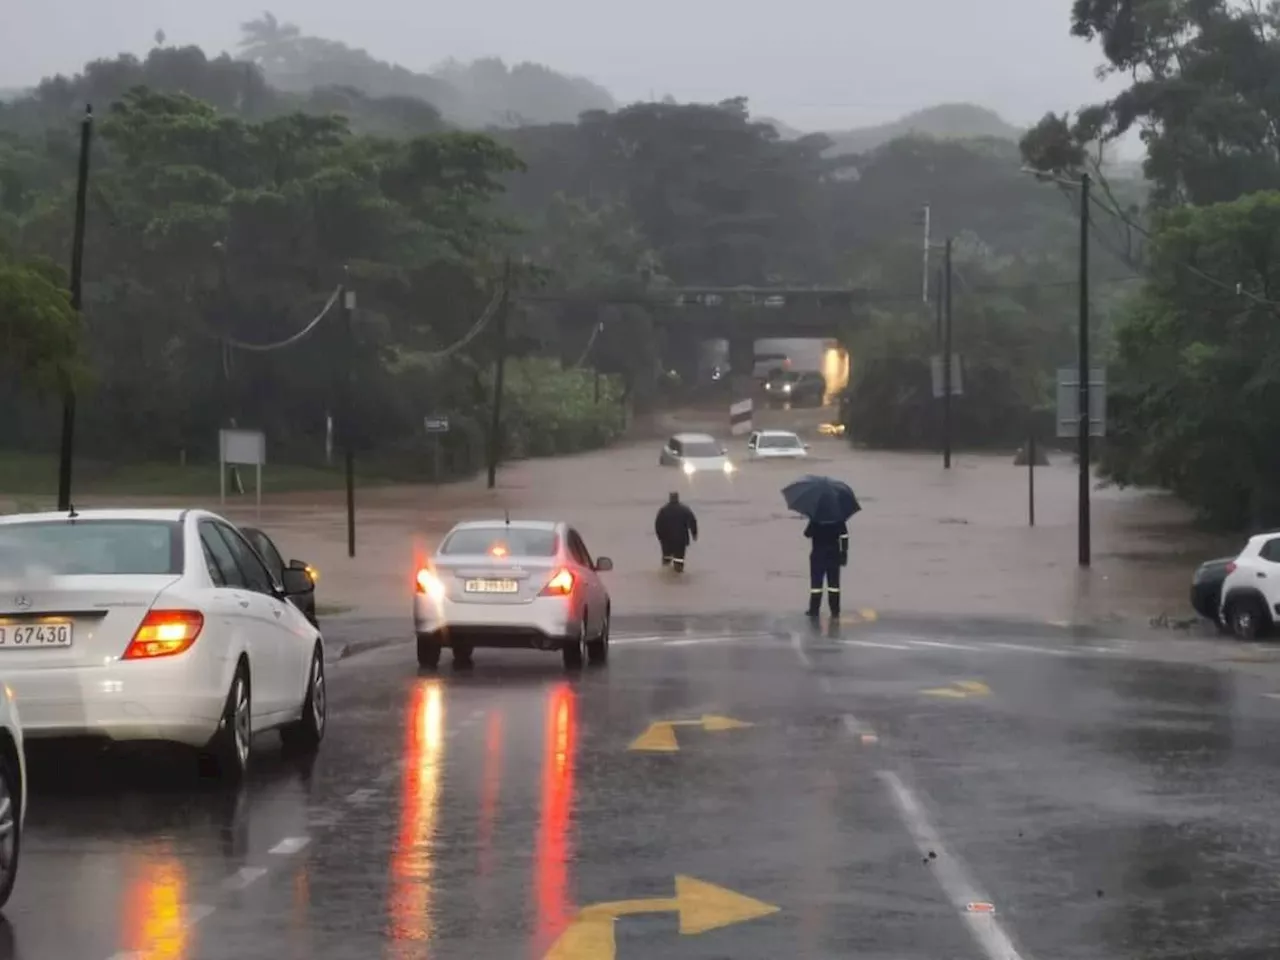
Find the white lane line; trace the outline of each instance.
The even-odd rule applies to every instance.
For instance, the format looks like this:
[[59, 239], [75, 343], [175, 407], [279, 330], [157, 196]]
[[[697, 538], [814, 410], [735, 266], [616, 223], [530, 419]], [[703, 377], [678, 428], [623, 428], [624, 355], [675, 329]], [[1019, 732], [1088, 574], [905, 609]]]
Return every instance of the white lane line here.
[[346, 803], [357, 804], [363, 804], [368, 802], [376, 796], [378, 791], [371, 788], [360, 788], [349, 794], [346, 798]]
[[922, 646], [938, 648], [955, 649], [979, 652], [986, 652], [990, 649], [986, 647], [981, 647], [951, 642], [946, 642], [916, 639], [910, 639], [905, 642], [913, 646]]
[[242, 867], [234, 874], [226, 879], [222, 885], [224, 889], [231, 891], [242, 891], [269, 872], [265, 867]]
[[963, 862], [950, 853], [915, 796], [894, 772], [882, 769], [877, 775], [886, 785], [897, 806], [906, 826], [922, 855], [929, 859], [930, 867], [947, 896], [979, 946], [990, 960], [1024, 960], [993, 912], [975, 912], [969, 906], [990, 903], [989, 899], [973, 882]]
[[278, 856], [287, 856], [295, 854], [303, 849], [308, 845], [310, 841], [309, 837], [286, 837], [268, 851], [270, 854]]
[[1069, 657], [1075, 655], [1072, 650], [1063, 650], [1052, 648], [1012, 643], [998, 642], [992, 642], [991, 645], [1002, 649], [1023, 652], [1029, 652], [1064, 657]]
[[712, 637], [672, 640], [666, 645], [671, 646], [684, 646], [725, 643], [737, 641], [740, 638], [733, 636], [720, 636], [716, 637]]
[[614, 635], [610, 637], [611, 644], [625, 644], [648, 643], [658, 642], [669, 639], [671, 635]]
[[877, 649], [906, 650], [911, 649], [906, 645], [863, 640], [843, 639], [840, 643], [846, 645]]
[[813, 667], [812, 661], [804, 648], [802, 639], [800, 633], [792, 632], [790, 636], [791, 644], [794, 651], [802, 666], [807, 670]]

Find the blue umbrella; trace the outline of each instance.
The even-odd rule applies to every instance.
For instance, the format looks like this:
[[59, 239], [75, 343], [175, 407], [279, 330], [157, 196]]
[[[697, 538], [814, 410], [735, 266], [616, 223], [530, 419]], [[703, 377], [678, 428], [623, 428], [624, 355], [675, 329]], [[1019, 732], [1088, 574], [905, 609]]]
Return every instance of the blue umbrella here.
[[854, 492], [848, 484], [830, 477], [808, 475], [788, 485], [782, 492], [788, 508], [817, 523], [838, 523], [849, 519], [861, 509]]

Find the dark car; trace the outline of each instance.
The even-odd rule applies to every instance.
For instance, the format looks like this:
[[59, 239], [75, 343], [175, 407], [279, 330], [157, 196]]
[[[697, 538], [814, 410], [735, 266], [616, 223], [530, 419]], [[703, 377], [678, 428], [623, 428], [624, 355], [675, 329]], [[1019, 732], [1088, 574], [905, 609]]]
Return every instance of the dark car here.
[[316, 607], [315, 585], [318, 578], [317, 571], [301, 560], [291, 560], [286, 564], [280, 552], [270, 537], [261, 530], [253, 527], [240, 527], [241, 531], [268, 567], [277, 583], [283, 582], [283, 571], [287, 568], [306, 571], [313, 587], [309, 592], [289, 598], [300, 610], [314, 626], [318, 626]]
[[1229, 565], [1235, 560], [1234, 556], [1213, 559], [1202, 563], [1195, 572], [1190, 590], [1191, 605], [1199, 615], [1213, 621], [1221, 632], [1229, 632], [1219, 619], [1223, 583], [1229, 572]]
[[813, 371], [804, 371], [778, 370], [771, 373], [764, 386], [766, 397], [771, 404], [787, 404], [795, 406], [809, 405], [820, 406], [824, 403], [826, 392], [826, 380], [820, 373]]

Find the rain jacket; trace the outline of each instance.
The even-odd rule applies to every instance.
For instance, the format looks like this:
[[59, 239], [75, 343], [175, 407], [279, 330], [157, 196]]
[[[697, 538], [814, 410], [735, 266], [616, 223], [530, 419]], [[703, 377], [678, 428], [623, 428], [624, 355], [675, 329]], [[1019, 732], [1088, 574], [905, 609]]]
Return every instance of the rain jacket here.
[[847, 565], [849, 539], [848, 528], [846, 522], [830, 523], [816, 523], [810, 520], [803, 535], [811, 540], [811, 556], [830, 558], [838, 557], [841, 565]]
[[686, 545], [692, 540], [696, 540], [698, 535], [697, 521], [693, 511], [686, 505], [677, 501], [666, 503], [659, 509], [655, 518], [654, 531], [661, 544], [670, 546]]

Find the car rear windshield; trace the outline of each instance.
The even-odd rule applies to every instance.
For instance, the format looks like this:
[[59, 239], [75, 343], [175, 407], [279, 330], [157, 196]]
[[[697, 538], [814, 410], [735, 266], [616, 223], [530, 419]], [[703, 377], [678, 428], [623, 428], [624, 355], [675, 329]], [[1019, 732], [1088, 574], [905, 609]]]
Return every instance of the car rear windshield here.
[[440, 555], [477, 555], [492, 554], [523, 557], [553, 557], [558, 551], [558, 538], [555, 531], [498, 525], [491, 527], [476, 527], [460, 529], [449, 535], [439, 549]]
[[712, 458], [724, 455], [721, 448], [713, 442], [684, 441], [682, 452], [683, 456], [697, 458]]
[[795, 448], [801, 446], [798, 437], [785, 435], [763, 435], [759, 441], [758, 446], [762, 448]]
[[178, 522], [119, 520], [60, 520], [0, 525], [0, 575], [36, 575], [59, 576], [94, 575], [178, 575], [182, 573], [183, 561], [182, 527]]

